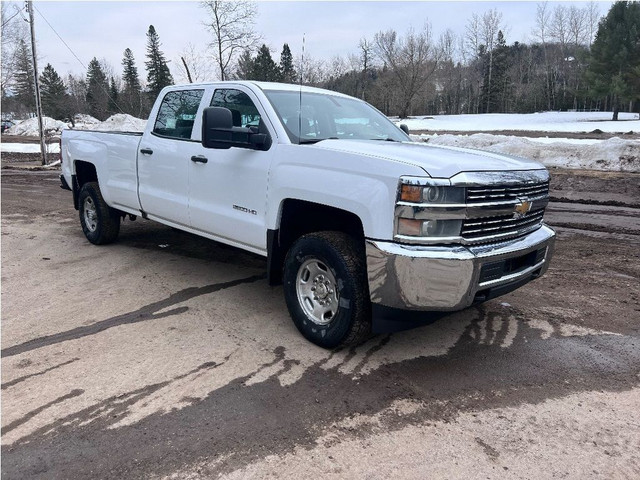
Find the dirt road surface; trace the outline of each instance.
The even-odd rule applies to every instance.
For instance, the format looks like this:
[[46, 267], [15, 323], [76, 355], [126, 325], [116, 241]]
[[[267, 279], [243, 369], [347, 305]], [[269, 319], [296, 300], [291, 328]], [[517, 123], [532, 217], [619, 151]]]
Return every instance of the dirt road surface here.
[[146, 221], [124, 222], [118, 243], [98, 248], [85, 241], [69, 193], [58, 188], [57, 172], [2, 171], [2, 477], [7, 478], [366, 478], [370, 479], [465, 478], [640, 478], [640, 243], [639, 176], [556, 171], [547, 222], [558, 227], [557, 253], [546, 276], [510, 294], [417, 329], [379, 336], [357, 348], [331, 352], [312, 346], [298, 334], [288, 316], [280, 288], [269, 287], [265, 279], [266, 263], [262, 258]]

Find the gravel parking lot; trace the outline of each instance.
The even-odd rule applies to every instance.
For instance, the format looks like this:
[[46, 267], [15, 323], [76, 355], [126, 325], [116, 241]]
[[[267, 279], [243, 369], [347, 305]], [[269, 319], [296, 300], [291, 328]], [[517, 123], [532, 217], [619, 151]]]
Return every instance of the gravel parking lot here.
[[69, 193], [60, 189], [56, 171], [2, 170], [2, 477], [7, 478], [358, 478], [640, 478], [640, 175], [555, 171], [547, 222], [559, 228], [556, 255], [546, 276], [510, 294], [414, 330], [377, 336], [358, 348], [329, 352], [304, 341], [289, 318], [280, 288], [267, 286], [265, 259], [144, 220], [125, 221], [117, 244], [96, 248], [84, 239]]

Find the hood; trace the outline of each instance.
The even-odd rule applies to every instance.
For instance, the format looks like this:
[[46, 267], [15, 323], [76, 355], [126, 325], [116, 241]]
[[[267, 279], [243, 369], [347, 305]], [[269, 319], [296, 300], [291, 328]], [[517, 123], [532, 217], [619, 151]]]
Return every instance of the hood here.
[[543, 165], [538, 162], [524, 158], [478, 150], [453, 147], [437, 146], [420, 143], [407, 142], [403, 143], [372, 140], [334, 140], [328, 139], [306, 147], [360, 155], [407, 164], [421, 168], [430, 176], [436, 178], [449, 178], [461, 172], [534, 170], [545, 169]]

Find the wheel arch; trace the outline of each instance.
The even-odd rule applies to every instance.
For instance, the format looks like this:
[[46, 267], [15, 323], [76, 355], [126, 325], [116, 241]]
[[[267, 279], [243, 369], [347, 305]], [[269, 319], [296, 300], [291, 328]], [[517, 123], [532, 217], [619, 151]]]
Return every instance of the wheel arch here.
[[72, 175], [72, 187], [74, 207], [77, 211], [79, 208], [79, 203], [78, 201], [79, 193], [83, 185], [88, 182], [98, 182], [97, 170], [94, 164], [90, 162], [81, 160], [74, 160], [74, 168], [75, 174]]
[[308, 233], [323, 231], [337, 231], [349, 234], [357, 240], [364, 243], [364, 235], [363, 222], [355, 213], [332, 206], [296, 199], [286, 199], [280, 204], [279, 221], [276, 229], [267, 229], [267, 248], [268, 258], [267, 265], [269, 284], [276, 285], [282, 283], [282, 269], [287, 252], [296, 239]]

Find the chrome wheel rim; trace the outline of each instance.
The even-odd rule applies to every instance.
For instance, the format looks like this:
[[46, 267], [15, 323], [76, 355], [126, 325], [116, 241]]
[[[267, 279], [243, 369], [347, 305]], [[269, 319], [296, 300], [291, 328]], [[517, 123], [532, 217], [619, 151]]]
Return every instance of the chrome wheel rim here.
[[339, 299], [337, 291], [337, 283], [335, 277], [326, 264], [316, 259], [308, 259], [299, 268], [296, 280], [296, 290], [298, 301], [305, 314], [313, 323], [323, 326], [328, 325], [334, 319], [338, 309], [339, 303]]
[[84, 221], [86, 226], [89, 231], [94, 232], [97, 228], [97, 210], [94, 202], [91, 197], [86, 197], [83, 204], [83, 211]]

